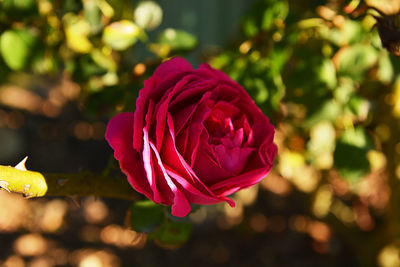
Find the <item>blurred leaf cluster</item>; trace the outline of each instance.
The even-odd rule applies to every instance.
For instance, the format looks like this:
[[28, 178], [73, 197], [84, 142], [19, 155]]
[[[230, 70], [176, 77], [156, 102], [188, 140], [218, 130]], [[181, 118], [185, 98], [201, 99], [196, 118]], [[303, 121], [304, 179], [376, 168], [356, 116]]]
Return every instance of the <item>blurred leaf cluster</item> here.
[[392, 86], [398, 78], [399, 70], [390, 54], [382, 49], [379, 37], [374, 29], [375, 19], [370, 15], [356, 16], [347, 11], [346, 1], [333, 2], [328, 0], [325, 6], [319, 3], [307, 9], [290, 1], [261, 0], [242, 21], [243, 38], [237, 44], [210, 59], [214, 67], [222, 69], [246, 88], [260, 107], [278, 123], [278, 140], [281, 150], [278, 166], [280, 174], [291, 180], [296, 173], [288, 162], [312, 168], [315, 173], [335, 167], [343, 178], [350, 182], [356, 182], [372, 171], [367, 154], [378, 147], [381, 140], [372, 141], [377, 101], [374, 97]]
[[[209, 59], [213, 66], [223, 70], [247, 89], [255, 101], [277, 126], [276, 139], [279, 149], [275, 173], [289, 181], [300, 191], [311, 195], [312, 212], [316, 217], [325, 219], [330, 223], [339, 221], [348, 227], [356, 227], [363, 231], [371, 231], [385, 226], [377, 225], [382, 213], [393, 208], [392, 203], [397, 201], [399, 172], [399, 146], [398, 142], [399, 112], [398, 108], [400, 72], [399, 59], [384, 49], [376, 27], [376, 18], [390, 12], [392, 21], [399, 15], [398, 1], [322, 1], [260, 0], [241, 22], [242, 36], [224, 50]], [[395, 214], [387, 223], [398, 229]], [[384, 241], [390, 243], [393, 236]], [[360, 251], [364, 245], [359, 244]]]
[[[115, 111], [115, 106], [129, 104], [132, 108], [137, 93], [143, 81], [143, 75], [148, 73], [147, 68], [151, 69], [160, 63], [161, 59], [172, 55], [193, 49], [197, 44], [197, 39], [192, 35], [182, 30], [172, 29], [166, 29], [153, 34], [154, 38], [149, 39], [149, 33], [158, 27], [162, 21], [163, 12], [160, 6], [154, 1], [144, 1], [68, 0], [64, 1], [38, 0], [5, 0], [0, 2], [0, 82], [6, 82], [9, 74], [14, 72], [25, 72], [37, 75], [54, 75], [60, 73], [79, 84], [81, 91], [80, 96], [86, 106], [85, 110], [96, 114], [101, 108], [108, 107]], [[134, 57], [133, 53], [148, 55]]]

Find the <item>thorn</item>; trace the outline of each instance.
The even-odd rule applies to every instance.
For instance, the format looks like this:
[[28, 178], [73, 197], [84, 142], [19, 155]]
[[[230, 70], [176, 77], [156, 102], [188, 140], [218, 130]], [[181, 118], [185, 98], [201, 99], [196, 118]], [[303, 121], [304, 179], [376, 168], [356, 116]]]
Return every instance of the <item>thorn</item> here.
[[16, 169], [23, 171], [27, 171], [25, 164], [28, 158], [28, 156], [26, 156], [23, 160], [16, 165], [15, 168]]
[[75, 205], [79, 208], [81, 207], [81, 197], [78, 195], [71, 195], [70, 198]]
[[10, 190], [8, 188], [8, 184], [9, 186], [8, 182], [4, 181], [0, 181], [0, 188], [6, 190], [4, 191], [10, 192]]
[[58, 178], [57, 183], [60, 187], [64, 185], [68, 182], [68, 179], [59, 179]]

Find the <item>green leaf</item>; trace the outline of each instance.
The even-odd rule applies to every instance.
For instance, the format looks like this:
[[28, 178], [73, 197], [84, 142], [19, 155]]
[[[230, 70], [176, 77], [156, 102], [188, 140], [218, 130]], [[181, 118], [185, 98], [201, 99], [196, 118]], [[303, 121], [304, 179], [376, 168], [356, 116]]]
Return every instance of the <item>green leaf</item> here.
[[343, 76], [350, 77], [353, 81], [358, 82], [362, 81], [366, 75], [368, 70], [376, 63], [378, 58], [376, 50], [372, 46], [368, 45], [361, 44], [357, 44], [352, 46], [343, 48], [338, 52], [337, 59], [339, 68], [338, 69], [338, 75]]
[[26, 29], [12, 29], [4, 32], [0, 37], [0, 51], [3, 58], [5, 62], [11, 69], [16, 70], [20, 70], [24, 68], [29, 60], [30, 55], [36, 40], [36, 38]]
[[150, 200], [146, 200], [142, 201], [138, 201], [133, 204], [130, 208], [131, 214], [131, 226], [134, 231], [140, 232], [149, 233], [153, 231], [163, 223], [165, 219], [164, 207], [160, 205], [156, 204]]
[[85, 1], [84, 4], [84, 15], [87, 22], [89, 23], [90, 27], [92, 33], [96, 33], [100, 30], [102, 25], [101, 20], [101, 11], [96, 2], [94, 1]]
[[197, 44], [197, 38], [193, 35], [185, 31], [169, 28], [161, 32], [161, 33], [158, 37], [158, 42], [159, 44], [168, 46], [170, 50], [175, 50], [173, 51], [181, 50], [185, 50], [185, 51], [193, 49]]
[[188, 222], [168, 221], [162, 225], [159, 229], [150, 235], [150, 238], [154, 240], [162, 245], [169, 245], [176, 246], [181, 245], [186, 242], [189, 238], [191, 234], [192, 230], [192, 224]]
[[88, 21], [83, 18], [72, 13], [67, 13], [63, 18], [64, 27], [66, 42], [69, 48], [76, 52], [84, 54], [90, 52], [93, 47], [93, 45], [89, 39], [90, 31], [90, 25]]
[[369, 172], [370, 168], [368, 159], [367, 158], [367, 154], [371, 147], [371, 144], [365, 131], [363, 128], [359, 127], [359, 128], [347, 130], [343, 133], [337, 142], [336, 147], [334, 153], [334, 161], [335, 165], [338, 169], [340, 174], [347, 180], [351, 182], [355, 182], [357, 181]]
[[284, 20], [287, 16], [289, 9], [288, 4], [284, 1], [275, 1], [275, 3], [269, 3], [269, 5], [273, 4], [272, 5], [265, 9], [265, 10], [262, 17], [261, 25], [261, 29], [264, 30], [269, 30], [273, 25], [276, 19], [280, 19]]
[[288, 14], [289, 8], [287, 1], [277, 0], [265, 0], [263, 1], [258, 1], [253, 7], [251, 11], [244, 18], [242, 24], [244, 33], [249, 37], [255, 36], [257, 34], [261, 31], [266, 31], [270, 30], [274, 27], [277, 20], [285, 20]]
[[393, 80], [394, 74], [393, 66], [390, 60], [389, 55], [387, 51], [384, 50], [379, 54], [378, 65], [377, 77], [381, 82], [385, 83], [389, 83]]
[[28, 16], [32, 15], [36, 15], [37, 11], [36, 1], [34, 0], [4, 0], [2, 4], [2, 11], [5, 11], [8, 16], [18, 21], [25, 19]]
[[326, 59], [321, 62], [321, 63], [320, 67], [316, 71], [318, 75], [319, 80], [324, 83], [327, 87], [331, 89], [335, 88], [337, 81], [336, 74], [336, 70], [333, 63], [330, 59]]
[[348, 107], [352, 112], [355, 115], [361, 120], [365, 120], [367, 117], [370, 110], [371, 105], [369, 101], [366, 99], [357, 95], [352, 95], [350, 98], [350, 99], [347, 104]]
[[36, 73], [43, 74], [47, 74], [51, 73], [54, 74], [57, 72], [58, 64], [58, 59], [55, 55], [50, 52], [47, 52], [42, 49], [38, 49], [36, 52], [32, 57], [31, 67], [34, 72]]
[[74, 62], [73, 67], [73, 77], [79, 81], [86, 81], [92, 78], [97, 75], [103, 75], [107, 73], [107, 69], [102, 66], [97, 64], [90, 55], [83, 55]]
[[360, 43], [361, 39], [365, 36], [362, 25], [358, 22], [351, 20], [347, 19], [349, 20], [345, 20], [344, 24], [339, 28], [333, 28], [322, 32], [325, 37], [326, 38], [335, 44], [340, 47], [345, 46], [349, 44], [355, 44]]
[[146, 39], [145, 33], [134, 23], [128, 20], [122, 20], [120, 21], [114, 22], [110, 24], [104, 29], [103, 36], [103, 40], [105, 44], [109, 45], [112, 49], [120, 51], [126, 49], [136, 43], [140, 39]]
[[331, 99], [326, 101], [316, 108], [314, 112], [307, 117], [305, 124], [304, 124], [306, 128], [309, 128], [321, 121], [329, 121], [333, 122], [339, 115], [341, 112], [341, 108], [339, 104], [335, 100]]

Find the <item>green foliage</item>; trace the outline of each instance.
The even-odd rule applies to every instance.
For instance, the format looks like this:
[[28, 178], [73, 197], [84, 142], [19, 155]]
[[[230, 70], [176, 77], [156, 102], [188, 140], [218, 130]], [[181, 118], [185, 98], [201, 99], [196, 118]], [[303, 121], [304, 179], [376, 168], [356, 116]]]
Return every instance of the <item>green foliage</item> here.
[[142, 30], [134, 23], [126, 20], [115, 22], [105, 27], [103, 35], [103, 40], [105, 44], [110, 46], [112, 49], [119, 50], [124, 50], [136, 43], [141, 35], [143, 36]]
[[359, 128], [346, 130], [346, 131], [342, 133], [336, 144], [336, 147], [334, 153], [334, 159], [336, 167], [338, 168], [340, 173], [343, 177], [351, 182], [355, 182], [369, 172], [370, 168], [369, 163], [367, 159], [367, 154], [371, 147], [371, 144], [363, 128]]
[[192, 225], [185, 219], [175, 217], [169, 214], [165, 206], [158, 205], [149, 200], [145, 200], [141, 201], [135, 201], [130, 208], [130, 225], [133, 230], [143, 233], [148, 233], [150, 239], [163, 246], [174, 247], [184, 244], [189, 239], [192, 229]]
[[179, 53], [191, 50], [195, 48], [198, 42], [196, 37], [189, 33], [185, 31], [181, 30], [177, 30], [170, 28], [163, 30], [158, 36], [157, 41], [158, 42], [151, 45], [151, 49], [153, 52], [161, 57], [166, 57], [172, 53]]
[[[5, 78], [14, 71], [22, 71], [45, 75], [52, 75], [62, 70], [68, 77], [72, 77], [82, 89], [83, 100], [90, 106], [108, 106], [124, 104], [132, 106], [135, 102], [125, 103], [127, 99], [134, 100], [147, 72], [135, 72], [134, 66], [138, 63], [138, 59], [133, 57], [133, 50], [138, 46], [141, 54], [152, 55], [154, 64], [176, 53], [184, 54], [194, 49], [198, 43], [196, 37], [184, 31], [171, 28], [160, 32], [158, 38], [154, 40], [148, 38], [147, 31], [156, 29], [162, 23], [162, 9], [155, 1], [144, 1], [135, 6], [133, 2], [97, 0], [81, 1], [70, 0], [58, 2], [44, 0], [36, 1], [6, 0], [0, 2], [0, 27], [3, 31], [0, 37], [0, 76]], [[109, 87], [132, 88], [128, 93], [115, 98], [100, 98], [94, 95]]]
[[35, 36], [27, 29], [11, 29], [4, 32], [0, 37], [0, 51], [3, 58], [6, 64], [13, 70], [21, 70], [26, 66], [30, 59], [33, 47], [34, 47], [36, 40]]
[[258, 34], [263, 31], [267, 31], [272, 29], [277, 21], [278, 20], [283, 21], [287, 17], [289, 10], [289, 6], [287, 1], [264, 0], [265, 1], [260, 1], [255, 5], [250, 13], [246, 16], [244, 18], [242, 23], [244, 32], [248, 37], [252, 37]]
[[188, 222], [182, 222], [168, 221], [162, 225], [159, 229], [150, 235], [150, 239], [154, 239], [158, 244], [171, 247], [179, 246], [186, 242], [189, 238], [191, 234], [192, 230], [192, 224]]
[[18, 21], [26, 19], [26, 16], [30, 17], [28, 16], [36, 15], [37, 9], [36, 1], [34, 0], [4, 0], [0, 5], [0, 6], [9, 17]]
[[[309, 8], [305, 11], [305, 7], [291, 2], [272, 0], [259, 0], [254, 7], [243, 20], [243, 35], [237, 44], [213, 57], [211, 61], [213, 66], [222, 69], [246, 88], [258, 105], [269, 115], [276, 114], [278, 118], [284, 118], [280, 122], [291, 130], [283, 129], [282, 151], [278, 157], [278, 168], [284, 170], [290, 163], [280, 161], [287, 160], [285, 150], [295, 149], [289, 146], [292, 138], [301, 138], [306, 145], [294, 148], [299, 150], [301, 158], [306, 160], [309, 167], [317, 171], [325, 169], [335, 168], [343, 179], [354, 182], [358, 181], [371, 172], [368, 152], [376, 147], [376, 143], [369, 141], [362, 146], [355, 145], [357, 139], [372, 140], [371, 133], [364, 128], [371, 126], [371, 113], [375, 100], [367, 97], [375, 94], [384, 86], [392, 83], [396, 67], [386, 51], [382, 51], [370, 16], [355, 19], [340, 10], [339, 5], [334, 9], [316, 5], [314, 10]], [[317, 132], [325, 133], [329, 132], [329, 148], [315, 137]], [[281, 171], [284, 177], [291, 179], [297, 167], [294, 160], [292, 172]], [[323, 157], [326, 161], [321, 163]]]
[[131, 215], [130, 217], [131, 221], [131, 225], [132, 229], [138, 232], [148, 233], [152, 232], [162, 224], [165, 220], [165, 216], [164, 207], [156, 204], [149, 200], [145, 200], [141, 201], [137, 201], [130, 207]]
[[338, 68], [338, 73], [340, 76], [347, 77], [351, 79], [355, 82], [360, 82], [364, 80], [367, 73], [371, 68], [372, 66], [376, 64], [378, 57], [378, 51], [369, 45], [357, 44], [342, 50], [337, 59], [339, 67]]

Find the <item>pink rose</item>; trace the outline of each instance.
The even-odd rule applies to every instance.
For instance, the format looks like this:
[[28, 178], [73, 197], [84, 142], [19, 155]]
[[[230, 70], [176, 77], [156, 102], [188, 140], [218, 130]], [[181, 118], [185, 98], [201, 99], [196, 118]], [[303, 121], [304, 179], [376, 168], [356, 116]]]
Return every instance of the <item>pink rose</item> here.
[[205, 63], [194, 71], [188, 62], [181, 58], [174, 58], [161, 64], [150, 78], [146, 80], [136, 102], [136, 111], [118, 114], [110, 120], [107, 127], [106, 139], [114, 150], [114, 155], [132, 187], [156, 203], [172, 205], [172, 215], [182, 217], [191, 211], [190, 203], [199, 204], [213, 204], [225, 201], [234, 207], [235, 203], [227, 196], [241, 189], [256, 184], [268, 174], [272, 167], [277, 148], [273, 142], [274, 128], [266, 117], [243, 88], [222, 72], [214, 69]]

